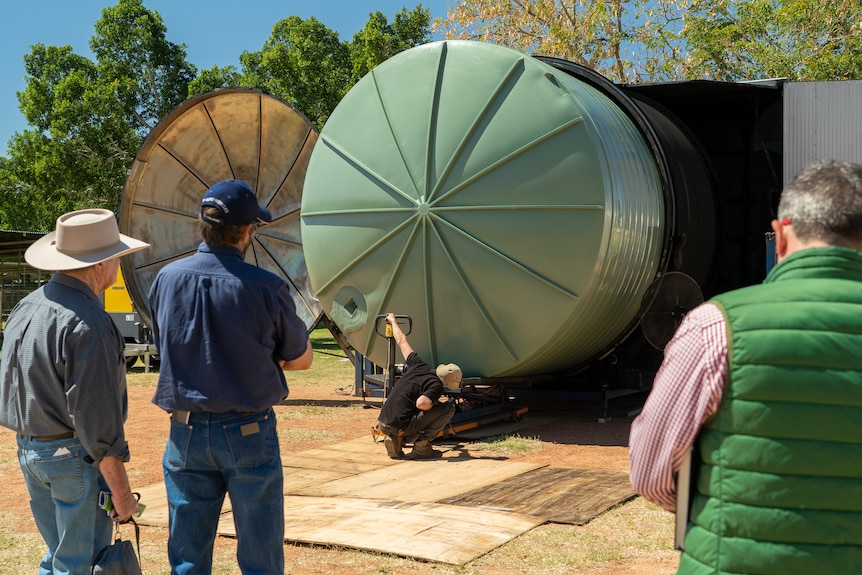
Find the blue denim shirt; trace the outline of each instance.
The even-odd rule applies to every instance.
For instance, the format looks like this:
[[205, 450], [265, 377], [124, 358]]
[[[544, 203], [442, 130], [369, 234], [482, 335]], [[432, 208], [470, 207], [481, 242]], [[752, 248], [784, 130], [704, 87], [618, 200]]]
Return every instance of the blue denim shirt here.
[[235, 411], [261, 411], [277, 403], [288, 395], [288, 387], [278, 360], [290, 361], [299, 357], [307, 350], [307, 329], [296, 313], [289, 285], [275, 274], [243, 261], [241, 251], [232, 247], [212, 247], [203, 242], [194, 255], [168, 264], [160, 270], [150, 289], [149, 298], [153, 319], [153, 332], [160, 357], [160, 375], [153, 402], [166, 411], [202, 411], [216, 413]]

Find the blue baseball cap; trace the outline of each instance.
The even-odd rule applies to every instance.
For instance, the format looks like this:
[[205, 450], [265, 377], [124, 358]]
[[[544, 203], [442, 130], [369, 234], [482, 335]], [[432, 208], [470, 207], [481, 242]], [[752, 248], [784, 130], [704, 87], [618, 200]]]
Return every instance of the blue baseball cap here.
[[[224, 180], [210, 187], [202, 199], [200, 215], [203, 220], [215, 225], [246, 225], [258, 221], [267, 223], [272, 221], [270, 210], [258, 204], [254, 191], [244, 181], [234, 180]], [[207, 216], [204, 212], [203, 207], [216, 207], [220, 213], [221, 217]]]

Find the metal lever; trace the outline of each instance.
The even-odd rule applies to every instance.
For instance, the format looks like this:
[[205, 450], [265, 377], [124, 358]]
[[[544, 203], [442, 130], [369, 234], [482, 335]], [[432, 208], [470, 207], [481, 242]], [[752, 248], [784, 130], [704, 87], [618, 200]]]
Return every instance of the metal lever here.
[[[386, 314], [376, 316], [375, 325], [375, 330], [377, 334], [387, 338], [388, 346], [387, 355], [387, 374], [384, 385], [384, 401], [394, 385], [396, 371], [395, 360], [395, 348], [396, 344], [393, 335], [392, 325], [385, 321]], [[407, 330], [402, 329], [405, 336], [412, 332], [412, 317], [405, 315], [397, 315], [396, 313], [395, 318], [399, 325], [403, 325], [400, 320], [406, 320]], [[383, 320], [385, 328], [381, 333], [381, 320]]]
[[[377, 315], [375, 322], [375, 330], [378, 335], [388, 338], [392, 338], [392, 326], [387, 322], [385, 320], [387, 314]], [[412, 332], [412, 320], [411, 316], [405, 315], [400, 315], [396, 314], [395, 317], [397, 322], [402, 326], [402, 330], [406, 336]], [[406, 320], [406, 329], [404, 329], [405, 323], [399, 320]], [[381, 331], [381, 322], [384, 327], [384, 331]]]

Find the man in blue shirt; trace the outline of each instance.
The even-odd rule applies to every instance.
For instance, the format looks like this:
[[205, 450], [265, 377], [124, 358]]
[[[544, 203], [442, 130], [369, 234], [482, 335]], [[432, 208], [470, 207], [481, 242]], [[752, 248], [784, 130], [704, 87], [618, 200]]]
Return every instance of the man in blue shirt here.
[[161, 360], [159, 382], [152, 402], [171, 414], [171, 430], [163, 461], [169, 512], [168, 556], [174, 575], [211, 573], [213, 547], [225, 494], [230, 494], [237, 536], [237, 560], [243, 573], [284, 574], [283, 474], [273, 406], [289, 394], [283, 370], [307, 370], [312, 364], [312, 351], [305, 325], [297, 315], [289, 287], [281, 278], [242, 260], [252, 242], [256, 226], [272, 221], [270, 211], [259, 205], [254, 193], [246, 183], [228, 179], [212, 186], [200, 202], [200, 230], [204, 241], [194, 255], [168, 264], [159, 271], [149, 293], [155, 341]]
[[[5, 327], [0, 373], [0, 424], [17, 432], [18, 455], [27, 488], [34, 520], [47, 548], [38, 572], [44, 574], [87, 575], [96, 555], [111, 542], [112, 520], [127, 521], [138, 507], [124, 467], [130, 456], [124, 432], [127, 409], [126, 368], [123, 339], [98, 297], [117, 280], [120, 256], [149, 247], [147, 243], [120, 234], [113, 212], [103, 209], [86, 209], [65, 214], [58, 218], [56, 230], [39, 239], [25, 251], [25, 260], [35, 268], [55, 271], [49, 282], [20, 301], [11, 312]], [[113, 507], [111, 517], [98, 507], [100, 491], [111, 491]]]

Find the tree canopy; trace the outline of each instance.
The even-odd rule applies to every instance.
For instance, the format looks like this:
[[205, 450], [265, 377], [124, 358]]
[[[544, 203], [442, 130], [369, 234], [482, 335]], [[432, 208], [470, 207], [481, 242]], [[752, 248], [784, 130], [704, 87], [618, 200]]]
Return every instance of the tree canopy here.
[[404, 7], [390, 24], [380, 12], [371, 13], [367, 24], [350, 42], [340, 41], [338, 34], [316, 19], [289, 16], [277, 22], [261, 50], [239, 55], [241, 69], [217, 66], [198, 74], [195, 66], [187, 60], [185, 44], [175, 44], [166, 39], [167, 28], [158, 12], [148, 10], [140, 0], [121, 0], [102, 11], [89, 45], [95, 59], [75, 54], [69, 46], [34, 45], [24, 58], [26, 86], [17, 96], [29, 128], [12, 136], [8, 144], [8, 157], [0, 160], [0, 229], [51, 230], [59, 214], [92, 206], [117, 210], [127, 171], [145, 137], [166, 114], [191, 96], [220, 87], [246, 87], [259, 89], [290, 102], [320, 129], [341, 98], [362, 75], [395, 53], [427, 41], [430, 36], [430, 12], [420, 5], [409, 11]]
[[689, 79], [751, 80], [778, 77], [794, 80], [862, 79], [862, 4], [857, 0], [608, 0], [604, 2], [584, 0], [462, 0], [434, 27], [448, 38], [476, 39], [504, 45], [526, 53], [558, 57], [587, 66], [615, 81], [632, 82]]
[[98, 82], [112, 87], [112, 98], [119, 102], [126, 121], [138, 135], [146, 136], [156, 123], [187, 96], [189, 82], [195, 77], [197, 71], [194, 65], [187, 62], [185, 44], [178, 45], [166, 40], [167, 29], [159, 14], [143, 7], [140, 0], [120, 0], [116, 6], [104, 10], [101, 19], [95, 23], [95, 34], [89, 43], [98, 63]]
[[392, 55], [430, 40], [432, 30], [449, 38], [465, 38], [501, 44], [529, 54], [558, 57], [587, 66], [619, 83], [687, 79], [749, 80], [778, 77], [794, 80], [862, 79], [862, 4], [857, 0], [467, 0], [453, 2], [446, 17], [431, 23], [429, 10], [421, 5], [397, 12], [391, 22], [379, 11], [370, 13], [366, 25], [347, 42], [317, 19], [288, 16], [276, 22], [261, 50], [239, 54], [240, 66], [217, 66], [200, 72], [186, 59], [186, 45], [169, 42], [161, 15], [144, 7], [141, 0], [120, 0], [102, 11], [90, 43], [94, 60], [74, 53], [69, 46], [34, 45], [24, 57], [26, 88], [17, 95], [29, 128], [9, 139], [7, 158], [0, 158], [0, 227], [7, 229], [51, 229], [58, 214], [88, 206], [116, 209], [128, 169], [143, 140], [160, 119], [190, 96], [221, 87], [257, 88], [289, 102], [321, 129], [344, 94], [363, 76]]
[[147, 10], [139, 0], [120, 0], [117, 5], [103, 10], [90, 43], [96, 61], [73, 53], [70, 46], [55, 47], [36, 44], [25, 58], [26, 88], [18, 94], [21, 109], [31, 128], [14, 135], [9, 141], [9, 158], [0, 169], [0, 218], [5, 229], [52, 229], [57, 216], [68, 211], [90, 207], [116, 209], [127, 170], [142, 140], [164, 114], [183, 99], [196, 70], [185, 58], [185, 47], [165, 40], [166, 29], [158, 13]]
[[743, 2], [726, 0], [692, 0], [686, 22], [685, 36], [689, 47], [688, 74], [692, 77], [705, 77], [727, 80], [741, 80], [779, 77], [802, 81], [862, 79], [862, 4], [857, 0], [747, 0]]
[[244, 52], [240, 55], [240, 71], [233, 66], [212, 68], [203, 72], [189, 85], [189, 96], [222, 87], [247, 87], [261, 89], [290, 103], [306, 116], [318, 129], [322, 128], [332, 111], [351, 87], [374, 67], [397, 53], [429, 41], [431, 22], [430, 11], [420, 5], [411, 10], [404, 8], [396, 14], [392, 23], [379, 11], [369, 14], [369, 20], [350, 42], [340, 40], [338, 34], [313, 17], [305, 20], [293, 15], [283, 19], [273, 26], [271, 35], [260, 51]]
[[390, 24], [382, 13], [378, 11], [370, 14], [368, 22], [360, 32], [356, 33], [350, 46], [352, 67], [351, 85], [355, 83], [375, 67], [392, 56], [410, 48], [426, 43], [431, 40], [430, 27], [430, 12], [419, 5], [411, 11], [404, 9], [395, 15], [394, 21]]
[[304, 20], [296, 16], [290, 16], [276, 23], [269, 38], [259, 52], [243, 52], [239, 59], [243, 67], [244, 85], [259, 88], [292, 104], [320, 128], [347, 90], [349, 77], [349, 47], [340, 40], [337, 33], [328, 28], [314, 17]]
[[670, 0], [609, 0], [602, 2], [587, 0], [461, 0], [448, 14], [447, 18], [436, 22], [435, 27], [449, 38], [472, 39], [504, 45], [525, 53], [561, 58], [584, 65], [615, 81], [636, 82], [674, 74], [666, 65], [679, 57], [679, 37], [682, 26], [681, 3]]

